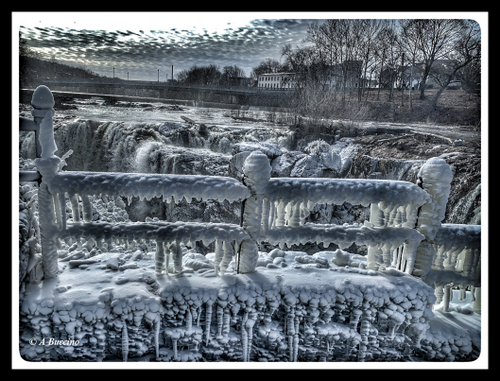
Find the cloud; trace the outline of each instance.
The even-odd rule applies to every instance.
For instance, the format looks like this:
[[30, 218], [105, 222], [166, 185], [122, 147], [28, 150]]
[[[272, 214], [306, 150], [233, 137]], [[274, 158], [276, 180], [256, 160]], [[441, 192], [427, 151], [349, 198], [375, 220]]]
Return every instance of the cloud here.
[[[84, 66], [102, 75], [111, 75], [113, 66], [118, 76], [125, 78], [128, 71], [131, 79], [143, 79], [156, 80], [158, 71], [169, 74], [173, 64], [176, 72], [197, 65], [217, 64], [221, 67], [228, 65], [240, 66], [248, 76], [252, 68], [268, 57], [280, 60], [280, 50], [287, 43], [294, 45], [302, 44], [309, 24], [319, 20], [269, 19], [255, 19], [243, 24], [234, 25], [227, 20], [215, 27], [205, 27], [158, 29], [143, 29], [133, 30], [133, 25], [122, 30], [82, 29], [42, 26], [20, 26], [20, 36], [27, 40], [28, 46], [47, 58], [54, 58], [63, 63]], [[163, 73], [160, 78], [165, 78]]]

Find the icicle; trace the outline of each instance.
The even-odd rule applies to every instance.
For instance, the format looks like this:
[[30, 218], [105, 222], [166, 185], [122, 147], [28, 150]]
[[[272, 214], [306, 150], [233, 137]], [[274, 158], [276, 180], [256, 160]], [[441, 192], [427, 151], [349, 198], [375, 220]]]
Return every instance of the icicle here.
[[222, 331], [224, 322], [223, 321], [223, 316], [224, 314], [223, 307], [219, 305], [217, 305], [216, 313], [217, 315], [217, 322], [218, 326], [217, 331], [219, 337], [222, 336]]
[[301, 202], [297, 201], [292, 201], [294, 202], [288, 203], [289, 207], [287, 207], [288, 224], [289, 226], [296, 227], [300, 226], [300, 206]]
[[187, 307], [186, 314], [186, 330], [188, 331], [192, 330], [192, 314], [189, 307], [188, 309]]
[[390, 321], [389, 324], [388, 332], [388, 336], [390, 340], [393, 340], [395, 336], [395, 332], [397, 327], [396, 323], [394, 321]]
[[162, 243], [163, 247], [163, 251], [165, 256], [165, 274], [169, 275], [168, 274], [169, 270], [170, 250], [169, 247], [169, 243], [164, 242]]
[[155, 332], [154, 331], [155, 349], [156, 356], [157, 360], [160, 356], [159, 347], [159, 336], [160, 332], [161, 322], [159, 317], [157, 317], [154, 322], [154, 326]]
[[451, 299], [451, 284], [448, 284], [444, 286], [443, 303], [442, 311], [445, 312], [449, 312], [449, 307]]
[[163, 243], [157, 241], [156, 247], [155, 260], [155, 273], [158, 275], [163, 274], [165, 271], [165, 254], [163, 249]]
[[308, 216], [309, 212], [306, 207], [307, 202], [308, 201], [304, 200], [300, 203], [300, 226], [304, 225], [306, 217]]
[[392, 249], [390, 244], [386, 244], [382, 246], [382, 263], [379, 263], [380, 268], [378, 269], [383, 270], [388, 267], [389, 267], [392, 261], [391, 259], [392, 255]]
[[177, 274], [178, 273], [182, 271], [182, 249], [179, 242], [175, 241], [171, 246], [170, 249], [172, 250], [174, 265], [174, 270]]
[[394, 226], [399, 227], [404, 223], [405, 217], [405, 208], [403, 207], [398, 207], [397, 209], [397, 213], [394, 222]]
[[299, 328], [300, 320], [299, 316], [296, 315], [294, 319], [295, 328], [294, 330], [295, 332], [293, 336], [293, 362], [297, 362], [298, 360], [299, 340]]
[[226, 241], [224, 241], [222, 246], [223, 246], [224, 255], [220, 264], [220, 274], [224, 274], [226, 270], [234, 255], [234, 252], [232, 247], [230, 243]]
[[285, 211], [285, 217], [284, 215], [285, 224], [288, 225], [290, 224], [290, 219], [292, 216], [292, 206], [294, 202], [293, 200], [292, 202], [290, 202], [286, 203], [286, 205], [284, 209]]
[[246, 362], [250, 361], [251, 356], [251, 352], [253, 335], [253, 328], [256, 321], [257, 315], [258, 314], [254, 311], [250, 313], [250, 318], [246, 321], [245, 325], [246, 327], [248, 340], [247, 338]]
[[173, 338], [172, 337], [173, 351], [173, 358], [176, 359], [177, 359], [178, 355], [177, 344], [177, 339]]
[[122, 350], [123, 362], [127, 362], [129, 349], [129, 341], [127, 325], [125, 318], [122, 318], [123, 325], [122, 332]]
[[264, 198], [262, 202], [263, 203], [262, 210], [262, 215], [261, 236], [264, 237], [266, 236], [269, 226], [269, 221], [270, 203], [268, 199]]
[[54, 194], [53, 197], [53, 201], [55, 209], [56, 220], [58, 224], [60, 229], [62, 228], [62, 224], [61, 207], [59, 196], [58, 194]]
[[402, 267], [401, 269], [402, 263], [402, 259], [404, 255], [404, 251], [405, 245], [398, 247], [395, 251], [396, 256], [394, 261], [394, 265], [398, 270], [402, 271]]
[[[368, 318], [363, 318], [361, 322], [360, 334], [361, 336], [361, 342], [359, 345], [358, 358], [358, 362], [363, 362], [365, 361], [368, 343], [368, 337], [370, 329], [370, 322]], [[368, 312], [367, 310], [365, 313]]]
[[84, 221], [87, 222], [91, 222], [92, 220], [92, 207], [89, 199], [87, 194], [83, 192], [80, 196], [82, 200], [83, 216]]
[[242, 353], [242, 360], [243, 362], [247, 362], [248, 341], [248, 335], [246, 325], [246, 323], [248, 319], [248, 314], [249, 314], [247, 310], [245, 310], [241, 323], [241, 333]]
[[398, 210], [398, 208], [393, 208], [388, 215], [387, 226], [392, 226], [396, 225], [396, 223], [395, 221], [397, 216]]
[[384, 212], [379, 206], [377, 203], [372, 203], [370, 207], [370, 222], [376, 227], [381, 227], [386, 226], [386, 221], [384, 216]]
[[230, 320], [231, 316], [230, 311], [228, 307], [225, 307], [223, 313], [223, 328], [222, 330], [223, 336], [227, 338], [229, 334], [230, 330]]
[[113, 248], [113, 241], [111, 238], [105, 241], [106, 243], [108, 253], [109, 252], [111, 252]]
[[444, 268], [444, 263], [446, 250], [445, 246], [440, 246], [436, 251], [432, 265], [432, 268], [439, 270], [443, 270]]
[[205, 338], [206, 344], [204, 345], [208, 346], [209, 345], [210, 335], [210, 329], [212, 317], [213, 302], [212, 300], [208, 300], [205, 305], [206, 309], [205, 324]]
[[434, 294], [436, 296], [436, 300], [435, 304], [439, 304], [442, 302], [444, 293], [444, 286], [441, 282], [437, 282], [435, 285]]
[[357, 330], [357, 327], [362, 311], [356, 308], [352, 310], [350, 317], [350, 328], [355, 331]]
[[215, 257], [214, 261], [215, 269], [215, 275], [217, 276], [219, 272], [219, 266], [222, 260], [224, 254], [223, 247], [223, 243], [221, 240], [217, 239], [215, 245]]
[[74, 194], [69, 197], [71, 205], [73, 218], [73, 222], [80, 222], [80, 212], [79, 207], [78, 196], [75, 194]]
[[416, 254], [419, 243], [420, 242], [415, 242], [409, 241], [411, 242], [408, 242], [404, 245], [403, 256], [402, 255], [404, 262], [403, 260], [402, 266], [404, 266], [404, 272], [408, 274], [412, 274], [413, 271], [416, 258]]
[[286, 334], [288, 338], [288, 342], [290, 361], [294, 362], [294, 344], [295, 326], [294, 322], [295, 314], [295, 309], [294, 307], [290, 307], [290, 309], [287, 313], [285, 323], [286, 321]]
[[410, 203], [410, 204], [406, 206], [405, 211], [405, 216], [406, 220], [403, 224], [402, 226], [407, 228], [411, 228], [411, 229], [415, 228], [415, 224], [418, 210], [418, 207], [415, 207], [413, 202]]
[[270, 207], [268, 225], [269, 229], [272, 229], [275, 225], [275, 217], [276, 209], [275, 202], [270, 202]]
[[201, 304], [200, 306], [196, 308], [194, 313], [193, 316], [196, 316], [196, 324], [199, 328], [200, 326], [201, 310]]
[[284, 226], [285, 224], [285, 206], [283, 201], [278, 201], [277, 212], [277, 218], [275, 224], [275, 226]]
[[308, 211], [309, 211], [314, 208], [315, 205], [314, 201], [310, 200], [307, 200], [306, 207]]

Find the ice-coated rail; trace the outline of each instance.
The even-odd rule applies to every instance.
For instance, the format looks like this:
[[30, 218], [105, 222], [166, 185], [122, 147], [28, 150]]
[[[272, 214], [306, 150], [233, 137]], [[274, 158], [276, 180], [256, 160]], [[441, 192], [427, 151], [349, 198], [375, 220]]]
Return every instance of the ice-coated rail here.
[[266, 198], [271, 202], [290, 201], [295, 200], [304, 203], [328, 203], [340, 205], [346, 202], [356, 205], [368, 206], [373, 203], [381, 203], [385, 205], [403, 206], [410, 204], [417, 207], [423, 205], [430, 198], [429, 194], [415, 184], [405, 181], [362, 179], [341, 179], [319, 178], [312, 179], [306, 178], [271, 178], [268, 183], [264, 193]]
[[232, 224], [219, 223], [179, 222], [172, 223], [164, 222], [144, 223], [140, 222], [116, 224], [98, 222], [81, 224], [77, 223], [71, 223], [58, 236], [62, 239], [93, 239], [99, 248], [105, 241], [108, 245], [108, 249], [112, 243], [123, 243], [134, 246], [134, 242], [156, 240], [155, 270], [157, 274], [165, 273], [168, 269], [168, 250], [172, 251], [174, 258], [174, 266], [176, 271], [182, 271], [182, 251], [179, 245], [182, 243], [191, 246], [195, 241], [200, 241], [207, 246], [211, 243], [216, 242], [216, 254], [217, 272], [219, 265], [223, 273], [236, 253], [240, 254], [239, 267], [240, 271], [245, 272], [255, 268], [258, 257], [257, 251], [247, 232], [239, 226]]
[[298, 227], [286, 226], [281, 226], [268, 231], [267, 238], [271, 244], [285, 244], [289, 245], [296, 244], [303, 244], [311, 242], [323, 243], [323, 247], [328, 247], [330, 243], [335, 243], [342, 249], [349, 247], [354, 243], [371, 246], [382, 245], [388, 245], [394, 249], [402, 245], [406, 242], [420, 242], [425, 237], [417, 231], [412, 229], [391, 227], [370, 227], [356, 224], [352, 225], [333, 225], [307, 224]]
[[148, 199], [162, 196], [169, 201], [173, 198], [175, 202], [184, 198], [190, 202], [192, 198], [199, 199], [212, 199], [221, 201], [225, 200], [234, 201], [245, 199], [249, 194], [248, 188], [233, 178], [218, 176], [185, 175], [125, 173], [79, 172], [66, 171], [57, 173], [49, 183], [49, 191], [54, 194], [66, 193], [71, 197], [77, 194], [82, 195], [97, 195], [101, 194], [111, 196], [138, 197]]

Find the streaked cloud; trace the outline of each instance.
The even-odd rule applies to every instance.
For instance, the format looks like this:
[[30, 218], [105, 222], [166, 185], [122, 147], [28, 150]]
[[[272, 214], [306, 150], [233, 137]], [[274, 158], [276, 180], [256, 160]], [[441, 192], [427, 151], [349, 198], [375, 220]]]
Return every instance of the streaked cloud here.
[[55, 19], [53, 23], [47, 22], [20, 24], [20, 36], [27, 40], [28, 46], [47, 58], [53, 58], [62, 63], [83, 66], [99, 74], [111, 76], [114, 68], [117, 76], [126, 78], [128, 71], [131, 79], [156, 80], [160, 68], [160, 79], [164, 81], [166, 72], [170, 78], [171, 65], [174, 65], [174, 74], [193, 65], [217, 64], [221, 67], [228, 65], [236, 65], [244, 69], [246, 76], [250, 74], [251, 69], [267, 58], [280, 59], [280, 50], [286, 44], [301, 45], [309, 23], [321, 21], [317, 19], [256, 19], [223, 17], [219, 14], [195, 14], [195, 18], [187, 14], [183, 14], [172, 23], [166, 22], [162, 25], [156, 17], [148, 29], [148, 20], [140, 12], [135, 20], [129, 20], [122, 29], [116, 22], [110, 23], [102, 22], [102, 27], [97, 27], [94, 21], [91, 29], [79, 22], [60, 24]]

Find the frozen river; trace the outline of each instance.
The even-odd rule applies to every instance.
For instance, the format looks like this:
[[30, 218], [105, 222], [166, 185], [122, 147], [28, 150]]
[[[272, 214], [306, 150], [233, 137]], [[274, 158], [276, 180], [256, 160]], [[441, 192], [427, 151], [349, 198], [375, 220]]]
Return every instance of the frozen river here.
[[[120, 102], [112, 105], [99, 98], [92, 99], [74, 99], [74, 104], [78, 109], [56, 110], [56, 117], [71, 117], [94, 120], [102, 122], [107, 121], [141, 123], [161, 123], [168, 122], [187, 123], [181, 117], [186, 117], [198, 123], [202, 123], [208, 126], [217, 126], [223, 128], [237, 129], [282, 128], [294, 120], [291, 114], [280, 112], [263, 111], [257, 107], [251, 107], [247, 110], [237, 110], [231, 109], [169, 105], [164, 103]], [[471, 127], [438, 125], [422, 123], [400, 123], [369, 121], [358, 121], [357, 124], [361, 127], [398, 128], [406, 127], [416, 132], [438, 134], [454, 139], [463, 139], [476, 138], [481, 135], [481, 131], [476, 131]], [[260, 121], [236, 120], [232, 117], [252, 118]], [[331, 118], [330, 123], [334, 124], [343, 121]]]

